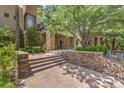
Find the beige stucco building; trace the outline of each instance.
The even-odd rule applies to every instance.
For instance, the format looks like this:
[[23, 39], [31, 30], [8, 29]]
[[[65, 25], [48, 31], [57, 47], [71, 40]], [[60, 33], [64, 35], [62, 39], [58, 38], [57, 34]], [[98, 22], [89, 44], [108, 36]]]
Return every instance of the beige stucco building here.
[[16, 29], [16, 14], [15, 10], [16, 12], [16, 7], [12, 5], [1, 5], [0, 8], [0, 27], [6, 25], [13, 31], [17, 30]]
[[27, 5], [23, 6], [11, 5], [0, 5], [0, 27], [6, 26], [5, 25], [9, 27], [9, 29], [15, 33], [15, 41], [18, 48], [19, 48], [19, 44], [20, 44], [19, 40], [20, 36], [18, 32], [17, 34], [18, 30], [22, 29], [23, 31], [27, 29], [28, 28], [29, 28], [33, 25], [37, 25], [41, 22], [37, 19], [38, 17], [37, 8], [41, 6], [35, 5]]
[[[1, 5], [0, 8], [0, 27], [5, 26], [3, 25], [7, 25], [10, 29], [10, 30], [15, 32], [19, 29], [21, 28], [21, 29], [25, 31], [28, 27], [29, 28], [31, 27], [29, 26], [36, 25], [40, 24], [40, 20], [37, 18], [39, 17], [37, 11], [37, 9], [41, 6], [35, 5], [31, 5], [19, 6], [19, 7], [15, 5]], [[64, 49], [69, 48], [72, 46], [72, 38], [63, 36], [64, 35], [58, 35], [54, 33], [50, 33], [47, 31], [45, 31], [43, 35], [43, 39], [44, 43], [46, 46], [46, 50], [60, 49]], [[19, 46], [20, 41], [19, 43], [19, 34], [15, 34], [16, 42]], [[17, 47], [19, 47], [18, 45]]]
[[[15, 31], [16, 29], [16, 22], [19, 20], [19, 24], [23, 29], [26, 28], [27, 28], [31, 25], [36, 25], [40, 22], [37, 20], [37, 11], [36, 11], [39, 6], [35, 5], [31, 6], [33, 5], [20, 6], [12, 5], [0, 5], [0, 27], [6, 25], [10, 28], [11, 31]], [[18, 16], [18, 20], [17, 19]], [[18, 15], [17, 14], [18, 12]]]

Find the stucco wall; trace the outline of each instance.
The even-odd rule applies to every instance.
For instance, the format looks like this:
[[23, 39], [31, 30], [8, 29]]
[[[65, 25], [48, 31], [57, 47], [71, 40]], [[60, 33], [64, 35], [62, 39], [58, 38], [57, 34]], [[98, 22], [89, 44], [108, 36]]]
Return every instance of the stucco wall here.
[[40, 22], [40, 21], [41, 20], [37, 19], [39, 16], [38, 17], [38, 12], [37, 11], [38, 7], [41, 7], [38, 5], [26, 5], [25, 8], [25, 13], [28, 13], [36, 17], [36, 25], [37, 24], [41, 23]]
[[[15, 21], [14, 16], [16, 16], [16, 6], [14, 5], [0, 5], [0, 26], [2, 26], [6, 25], [11, 29], [9, 30], [15, 31], [16, 29], [16, 19]], [[23, 29], [24, 27], [24, 17], [26, 13], [29, 13], [35, 16], [36, 16], [36, 21], [37, 19], [37, 8], [40, 6], [36, 5], [25, 5], [27, 6], [23, 6], [22, 9], [20, 6], [19, 11], [19, 23], [22, 27]], [[5, 17], [4, 18], [4, 13], [8, 13], [9, 14], [9, 18]], [[37, 24], [39, 24], [38, 20], [36, 23]]]
[[37, 8], [37, 5], [27, 5], [26, 8], [26, 12], [31, 14], [35, 16], [37, 15], [37, 10], [36, 12]]
[[24, 28], [24, 14], [25, 8], [19, 8], [19, 24], [21, 27], [23, 31]]
[[56, 48], [59, 48], [60, 46], [60, 41], [62, 41], [62, 49], [67, 49], [73, 47], [73, 38], [64, 36], [62, 35], [58, 35], [60, 36], [56, 36], [55, 40]]
[[[0, 5], [0, 27], [5, 26], [3, 25], [7, 25], [10, 29], [10, 30], [15, 31], [16, 29], [16, 20], [14, 18], [16, 11], [15, 13], [16, 9], [16, 6], [14, 5]], [[9, 14], [9, 18], [5, 17], [4, 18], [4, 13], [8, 13]]]

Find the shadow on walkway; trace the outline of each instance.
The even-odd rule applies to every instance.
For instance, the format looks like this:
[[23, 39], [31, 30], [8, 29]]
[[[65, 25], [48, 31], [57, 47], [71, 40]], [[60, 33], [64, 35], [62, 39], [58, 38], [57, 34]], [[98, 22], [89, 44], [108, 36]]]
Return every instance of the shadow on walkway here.
[[60, 66], [60, 68], [64, 70], [63, 76], [64, 75], [70, 75], [74, 78], [78, 79], [80, 82], [88, 84], [91, 88], [101, 88], [99, 87], [104, 88], [113, 88], [117, 87], [121, 88], [119, 87], [124, 87], [124, 81], [120, 80], [118, 80], [115, 78], [110, 76], [104, 75], [99, 73], [85, 68], [80, 66], [69, 63], [67, 63]]

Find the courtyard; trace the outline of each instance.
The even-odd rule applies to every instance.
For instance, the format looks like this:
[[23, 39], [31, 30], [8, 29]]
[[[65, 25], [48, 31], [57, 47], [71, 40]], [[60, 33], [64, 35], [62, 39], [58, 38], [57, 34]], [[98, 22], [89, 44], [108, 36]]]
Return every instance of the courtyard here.
[[123, 23], [124, 18], [123, 16], [124, 10], [124, 6], [94, 6], [87, 5], [77, 6], [78, 5], [72, 6], [54, 6], [46, 5], [48, 6], [34, 5], [22, 5], [24, 6], [13, 5], [11, 6], [5, 5], [0, 7], [0, 54], [0, 87], [39, 88], [120, 88], [124, 87], [124, 29]]
[[[97, 72], [74, 64], [66, 62], [66, 63], [43, 70], [40, 71], [26, 78], [22, 79], [21, 80], [21, 86], [19, 87], [26, 88], [124, 88], [124, 81], [119, 79], [115, 78], [114, 77], [103, 74]], [[45, 53], [43, 54], [36, 54], [32, 56], [31, 54], [30, 57], [31, 58], [39, 58], [47, 55], [56, 55], [52, 53]]]
[[[85, 68], [73, 65], [74, 64], [64, 63], [66, 64], [62, 65], [50, 68], [51, 69], [44, 70], [34, 74], [34, 75], [30, 77], [23, 80], [22, 79], [22, 83], [21, 87], [26, 88], [124, 88], [124, 81], [119, 80], [113, 77], [105, 75], [99, 73]], [[72, 68], [72, 70], [73, 71], [65, 71], [70, 68], [66, 68], [66, 66]], [[79, 72], [81, 68], [82, 72]], [[74, 70], [73, 67], [75, 68]]]

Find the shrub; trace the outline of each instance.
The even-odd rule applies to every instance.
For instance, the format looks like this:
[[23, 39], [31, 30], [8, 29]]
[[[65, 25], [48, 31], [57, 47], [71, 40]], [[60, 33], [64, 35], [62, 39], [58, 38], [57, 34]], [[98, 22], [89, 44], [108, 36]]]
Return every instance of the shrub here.
[[15, 47], [15, 45], [11, 42], [13, 42], [12, 37], [12, 32], [10, 32], [8, 28], [4, 27], [0, 29], [1, 30], [0, 33], [0, 87], [14, 87], [14, 86], [11, 81], [11, 76], [13, 69], [15, 65], [16, 60]]
[[5, 27], [0, 28], [0, 47], [2, 47], [6, 45], [8, 45], [8, 43], [13, 42], [14, 42], [14, 37], [13, 39], [14, 35], [14, 32], [13, 34], [10, 30], [9, 32], [9, 28], [7, 26], [3, 26]]
[[38, 47], [37, 48], [33, 48], [33, 49], [35, 53], [39, 53], [42, 52], [42, 48]]
[[39, 47], [33, 47], [21, 48], [18, 50], [23, 51], [30, 53], [39, 53], [44, 52], [44, 49], [38, 46]]
[[33, 49], [31, 48], [29, 48], [25, 50], [26, 52], [31, 53], [33, 52]]
[[25, 48], [20, 48], [19, 51], [25, 51]]
[[27, 46], [32, 46], [30, 47], [37, 46], [41, 45], [41, 40], [40, 39], [41, 35], [40, 31], [38, 31], [36, 26], [33, 26], [27, 30], [26, 33], [26, 39], [27, 43], [26, 41]]
[[12, 82], [10, 77], [12, 77], [7, 73], [9, 72], [6, 73], [5, 71], [4, 73], [0, 73], [0, 88], [14, 88], [15, 87], [13, 83]]
[[16, 57], [15, 52], [15, 45], [11, 43], [3, 47], [0, 47], [0, 87], [14, 87], [14, 86], [11, 81], [11, 76], [16, 60], [15, 62]]
[[76, 49], [74, 50], [81, 51], [91, 51], [98, 52], [102, 52], [106, 53], [109, 49], [107, 47], [100, 45], [92, 46], [94, 45], [90, 45], [86, 47], [76, 47]]

